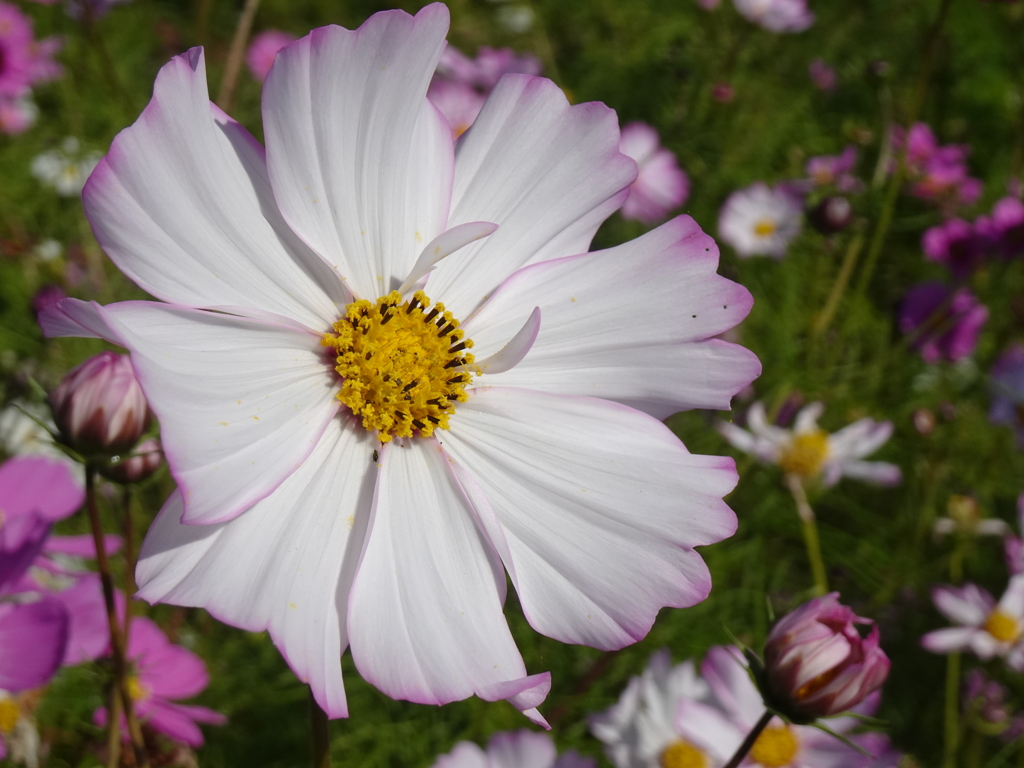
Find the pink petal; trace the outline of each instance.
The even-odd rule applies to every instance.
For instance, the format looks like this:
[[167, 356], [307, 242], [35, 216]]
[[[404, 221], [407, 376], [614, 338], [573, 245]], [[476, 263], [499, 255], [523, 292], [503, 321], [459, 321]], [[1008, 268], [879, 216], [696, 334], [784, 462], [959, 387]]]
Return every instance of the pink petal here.
[[13, 693], [43, 685], [48, 681], [58, 668], [64, 655], [68, 634], [68, 617], [63, 605], [53, 598], [45, 598], [37, 602], [25, 604], [0, 603], [0, 689]]

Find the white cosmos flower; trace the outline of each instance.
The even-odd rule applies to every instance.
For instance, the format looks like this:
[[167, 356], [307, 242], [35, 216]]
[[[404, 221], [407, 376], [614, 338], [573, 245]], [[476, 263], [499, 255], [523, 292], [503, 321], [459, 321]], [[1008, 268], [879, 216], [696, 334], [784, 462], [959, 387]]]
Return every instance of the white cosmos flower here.
[[935, 653], [970, 651], [984, 660], [1002, 656], [1011, 668], [1017, 671], [1024, 671], [1024, 575], [1013, 575], [998, 604], [987, 591], [970, 582], [962, 587], [944, 586], [934, 588], [932, 594], [934, 604], [942, 614], [959, 626], [932, 631], [921, 638], [921, 643], [924, 648]]
[[100, 154], [93, 152], [81, 155], [78, 139], [69, 136], [62, 143], [60, 148], [47, 151], [33, 158], [31, 169], [33, 175], [39, 180], [55, 189], [60, 196], [72, 197], [80, 194], [87, 179], [100, 160]]
[[[695, 745], [684, 739], [676, 724], [678, 708], [683, 700], [706, 701], [710, 694], [709, 686], [698, 676], [692, 660], [672, 667], [670, 653], [665, 649], [652, 655], [642, 675], [631, 679], [616, 704], [603, 712], [590, 716], [589, 723], [591, 732], [604, 743], [606, 753], [616, 768], [662, 768], [674, 758], [678, 765], [701, 765], [707, 756]], [[681, 762], [686, 755], [691, 759], [690, 763]]]
[[471, 696], [509, 700], [534, 719], [551, 683], [547, 673], [529, 675], [502, 614], [507, 571], [533, 628], [561, 641], [613, 650], [644, 637], [662, 606], [688, 606], [706, 597], [709, 571], [693, 548], [731, 535], [736, 518], [721, 499], [737, 482], [732, 459], [691, 454], [659, 420], [680, 408], [721, 408], [760, 371], [748, 350], [711, 338], [740, 322], [752, 305], [748, 291], [716, 274], [718, 249], [690, 218], [680, 216], [632, 243], [587, 254], [592, 235], [625, 198], [637, 168], [619, 150], [615, 112], [596, 102], [570, 106], [558, 86], [542, 78], [508, 74], [495, 88], [472, 127], [454, 147], [447, 123], [424, 95], [445, 43], [449, 11], [435, 3], [412, 17], [398, 10], [376, 14], [356, 31], [324, 27], [280, 50], [263, 89], [265, 148], [209, 101], [203, 53], [197, 48], [173, 59], [157, 76], [153, 99], [137, 122], [118, 136], [84, 189], [83, 202], [99, 242], [123, 272], [161, 301], [97, 305], [67, 299], [42, 315], [48, 334], [100, 335], [126, 346], [161, 429], [167, 461], [179, 486], [147, 534], [136, 575], [144, 599], [205, 608], [225, 622], [254, 631], [266, 629], [329, 716], [347, 715], [339, 656], [349, 646], [361, 675], [392, 697], [437, 704]]
[[767, 463], [779, 465], [786, 473], [804, 479], [820, 478], [826, 487], [833, 485], [844, 476], [884, 485], [895, 485], [901, 481], [901, 472], [898, 466], [885, 462], [869, 462], [861, 460], [882, 446], [892, 434], [892, 422], [863, 418], [830, 435], [816, 424], [825, 407], [819, 402], [809, 404], [798, 413], [791, 430], [769, 424], [762, 402], [755, 402], [747, 412], [748, 431], [733, 424], [722, 422], [718, 424], [719, 431], [732, 446]]
[[718, 228], [719, 236], [736, 250], [741, 258], [764, 254], [778, 259], [784, 257], [790, 242], [800, 233], [802, 221], [802, 207], [799, 199], [789, 191], [778, 187], [773, 188], [759, 182], [732, 193], [723, 205], [719, 215]]

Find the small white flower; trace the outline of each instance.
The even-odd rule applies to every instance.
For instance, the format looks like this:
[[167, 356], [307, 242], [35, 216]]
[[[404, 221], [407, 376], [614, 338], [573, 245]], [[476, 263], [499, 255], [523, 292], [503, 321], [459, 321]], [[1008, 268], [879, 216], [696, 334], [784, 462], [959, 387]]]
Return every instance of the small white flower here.
[[804, 407], [797, 416], [792, 430], [769, 424], [762, 403], [756, 401], [747, 412], [748, 431], [729, 423], [721, 422], [718, 427], [720, 433], [733, 447], [755, 456], [762, 462], [776, 464], [788, 474], [807, 479], [821, 477], [825, 487], [834, 485], [843, 475], [882, 485], [895, 485], [901, 481], [901, 473], [899, 467], [886, 462], [868, 462], [860, 460], [882, 446], [891, 435], [893, 426], [889, 421], [879, 422], [869, 418], [861, 419], [833, 434], [827, 433], [816, 424], [824, 408], [819, 401]]
[[57, 240], [52, 238], [48, 238], [39, 242], [34, 249], [34, 253], [36, 257], [45, 262], [53, 261], [59, 258], [63, 253], [63, 245]]
[[508, 5], [498, 9], [497, 18], [500, 25], [513, 32], [521, 34], [529, 30], [532, 26], [535, 19], [535, 14], [531, 7], [524, 5]]
[[758, 182], [735, 192], [726, 200], [720, 212], [718, 226], [720, 237], [734, 248], [740, 257], [765, 255], [778, 259], [783, 257], [790, 243], [801, 231], [802, 209], [799, 199], [784, 189], [770, 187], [764, 183]]
[[932, 595], [936, 608], [950, 620], [961, 625], [932, 631], [920, 639], [924, 648], [935, 653], [970, 651], [984, 661], [999, 656], [1005, 658], [1008, 665], [1019, 672], [1024, 669], [1024, 575], [1013, 576], [1003, 596], [997, 603], [987, 591], [973, 584], [967, 584], [962, 587], [936, 587]]
[[947, 506], [947, 517], [937, 519], [933, 526], [933, 533], [937, 536], [943, 536], [956, 532], [976, 536], [990, 535], [995, 536], [1003, 536], [1010, 533], [1010, 528], [1005, 521], [995, 518], [983, 518], [977, 500], [970, 496], [954, 495], [949, 500]]
[[102, 157], [99, 153], [91, 152], [79, 157], [80, 149], [78, 139], [69, 136], [62, 143], [60, 148], [44, 152], [33, 159], [31, 167], [32, 174], [43, 183], [53, 187], [60, 196], [70, 197], [80, 195], [87, 179]]

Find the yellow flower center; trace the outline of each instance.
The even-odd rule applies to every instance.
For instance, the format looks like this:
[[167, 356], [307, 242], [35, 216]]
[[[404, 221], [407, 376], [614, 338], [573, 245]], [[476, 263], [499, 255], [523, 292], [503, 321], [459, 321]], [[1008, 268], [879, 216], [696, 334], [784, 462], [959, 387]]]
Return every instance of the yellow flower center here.
[[997, 609], [992, 611], [986, 619], [982, 628], [998, 641], [1006, 643], [1011, 643], [1017, 640], [1021, 635], [1021, 627], [1017, 620], [1011, 616]]
[[459, 328], [459, 322], [439, 302], [431, 308], [431, 300], [422, 292], [417, 292], [410, 301], [403, 302], [401, 294], [395, 291], [374, 301], [360, 300], [347, 305], [344, 315], [322, 339], [322, 344], [337, 351], [336, 370], [344, 379], [338, 398], [360, 419], [364, 428], [376, 432], [381, 442], [388, 442], [394, 437], [430, 436], [435, 428], [447, 429], [455, 403], [467, 400], [464, 389], [473, 375], [468, 368], [475, 358], [464, 351], [474, 345]]
[[708, 768], [709, 760], [703, 751], [688, 741], [681, 739], [669, 745], [660, 755], [659, 764], [661, 768]]
[[134, 701], [140, 701], [149, 697], [150, 693], [148, 689], [141, 683], [136, 675], [130, 675], [127, 681], [127, 685], [130, 698]]
[[817, 476], [828, 455], [828, 433], [821, 430], [817, 430], [810, 432], [802, 433], [794, 436], [790, 443], [783, 451], [779, 460], [780, 467], [788, 474], [793, 474], [806, 478]]
[[20, 717], [20, 709], [17, 702], [14, 698], [6, 698], [0, 701], [0, 732], [7, 733], [13, 731]]
[[799, 744], [795, 735], [789, 725], [777, 725], [767, 727], [758, 737], [750, 751], [750, 758], [755, 762], [767, 768], [781, 768], [790, 764], [797, 753]]
[[753, 229], [755, 234], [760, 237], [767, 237], [775, 233], [777, 229], [775, 221], [767, 218], [763, 218], [756, 222]]

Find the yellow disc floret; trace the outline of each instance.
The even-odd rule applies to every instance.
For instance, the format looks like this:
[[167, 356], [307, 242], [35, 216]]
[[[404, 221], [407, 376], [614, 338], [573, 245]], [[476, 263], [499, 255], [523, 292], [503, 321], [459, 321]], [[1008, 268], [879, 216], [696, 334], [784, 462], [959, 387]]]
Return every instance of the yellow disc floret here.
[[782, 768], [791, 764], [797, 753], [799, 744], [796, 737], [789, 725], [775, 725], [768, 727], [759, 735], [749, 753], [752, 761], [768, 768]]
[[762, 218], [756, 222], [753, 229], [755, 234], [760, 237], [767, 237], [773, 235], [777, 230], [777, 225], [774, 220], [767, 218]]
[[0, 701], [0, 733], [9, 733], [14, 730], [20, 718], [20, 708], [15, 698], [5, 698]]
[[795, 435], [787, 447], [783, 450], [779, 460], [780, 467], [788, 474], [792, 474], [805, 478], [816, 477], [820, 472], [823, 464], [829, 454], [828, 434], [820, 429]]
[[982, 628], [998, 641], [1006, 643], [1011, 643], [1019, 639], [1022, 633], [1020, 623], [1013, 617], [997, 609], [991, 612], [986, 619]]
[[473, 376], [467, 367], [475, 360], [467, 351], [474, 345], [459, 328], [459, 322], [439, 303], [433, 305], [424, 292], [417, 292], [411, 300], [403, 302], [401, 294], [395, 291], [375, 301], [359, 300], [348, 305], [344, 315], [323, 338], [322, 345], [336, 349], [336, 371], [344, 378], [338, 397], [361, 421], [364, 428], [376, 432], [381, 442], [388, 442], [394, 437], [430, 436], [436, 428], [446, 429], [456, 402], [466, 401], [465, 387]]
[[150, 694], [148, 688], [141, 683], [137, 675], [128, 675], [127, 685], [130, 698], [134, 701], [141, 701], [149, 697]]
[[706, 753], [688, 741], [681, 739], [670, 744], [660, 755], [659, 764], [661, 768], [708, 768], [709, 762]]

